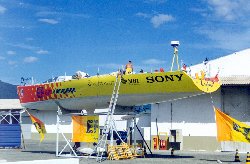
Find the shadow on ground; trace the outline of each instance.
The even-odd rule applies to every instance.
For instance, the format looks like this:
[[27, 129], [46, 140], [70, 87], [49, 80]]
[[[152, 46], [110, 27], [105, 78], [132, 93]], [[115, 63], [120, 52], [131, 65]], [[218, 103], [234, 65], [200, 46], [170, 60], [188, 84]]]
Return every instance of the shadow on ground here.
[[194, 158], [194, 156], [188, 156], [174, 155], [175, 156], [169, 155], [155, 154], [150, 155], [152, 154], [148, 154], [144, 157], [147, 158]]
[[[207, 159], [199, 159], [202, 161], [214, 162], [218, 162], [218, 160], [214, 159], [213, 160]], [[223, 163], [223, 162], [234, 163], [238, 163], [233, 160], [219, 160]]]
[[53, 154], [55, 155], [55, 151], [21, 151], [23, 152], [34, 153], [38, 153], [39, 154], [40, 153]]

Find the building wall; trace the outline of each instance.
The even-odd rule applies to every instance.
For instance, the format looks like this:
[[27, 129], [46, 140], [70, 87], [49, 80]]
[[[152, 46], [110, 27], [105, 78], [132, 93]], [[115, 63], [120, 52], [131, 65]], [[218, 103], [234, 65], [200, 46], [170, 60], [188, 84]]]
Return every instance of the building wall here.
[[236, 119], [241, 121], [244, 122], [250, 122], [250, 117], [249, 119], [250, 113], [250, 86], [246, 86], [248, 85], [244, 86], [224, 86], [222, 90], [223, 98], [222, 104], [223, 104], [222, 108], [223, 112], [224, 112], [228, 114]]
[[[151, 116], [149, 115], [143, 115], [137, 118], [137, 125], [142, 134], [144, 134], [144, 128], [147, 128], [151, 126], [150, 122], [151, 118]], [[138, 140], [142, 140], [142, 138], [138, 130], [136, 128], [135, 133], [135, 139]]]
[[6, 99], [0, 99], [0, 110], [7, 110], [16, 109], [20, 110], [23, 109], [23, 108], [20, 103], [19, 99], [10, 99], [4, 98]]
[[[222, 101], [222, 111], [234, 118], [249, 125], [250, 125], [250, 87], [249, 85], [245, 85], [243, 86], [223, 86], [222, 91], [223, 98]], [[250, 151], [250, 144], [248, 143], [236, 142], [224, 141], [226, 142], [221, 142], [221, 147], [222, 151], [234, 151], [237, 149], [241, 152], [246, 152]]]
[[[216, 136], [216, 133], [212, 133], [207, 129], [212, 129], [217, 128], [213, 125], [215, 125], [214, 112], [210, 94], [201, 95], [185, 99], [178, 100], [172, 102], [172, 115], [171, 112], [171, 102], [167, 102], [159, 104], [152, 104], [151, 123], [151, 135], [157, 135], [156, 128], [156, 119], [157, 117], [158, 127], [159, 131], [164, 132], [169, 132], [170, 129], [183, 129], [182, 132], [184, 136]], [[212, 96], [214, 105], [220, 108], [221, 106], [221, 98], [220, 91], [211, 94]], [[171, 121], [171, 114], [172, 116], [172, 124]]]
[[183, 141], [183, 150], [211, 150], [234, 151], [237, 149], [242, 152], [250, 151], [250, 147], [248, 143], [232, 142], [218, 142], [216, 138], [217, 134], [217, 130], [215, 120], [215, 115], [212, 104], [211, 99], [212, 95], [213, 104], [227, 114], [240, 121], [245, 123], [250, 124], [250, 87], [245, 85], [246, 86], [222, 86], [221, 90], [211, 94], [206, 94], [190, 98], [179, 100], [172, 103], [172, 124], [171, 121], [171, 102], [156, 104], [152, 105], [151, 122], [151, 141], [153, 136], [157, 135], [156, 118], [158, 123], [158, 132], [167, 132], [169, 135], [170, 129], [182, 129]]
[[144, 139], [147, 143], [149, 146], [151, 143], [150, 133], [151, 125], [150, 121], [151, 119], [151, 115], [149, 114], [145, 114], [137, 116], [136, 121], [136, 122], [138, 129], [136, 128], [134, 124], [134, 120], [132, 119], [127, 120], [127, 128], [132, 127], [132, 132], [131, 135], [133, 136], [128, 138], [130, 139], [131, 137], [131, 141], [130, 144], [134, 144], [135, 142], [133, 141], [136, 141], [136, 144], [141, 143], [142, 145], [143, 141], [143, 138], [144, 138]]
[[[183, 149], [186, 150], [198, 149], [202, 150], [207, 149], [207, 150], [216, 149], [220, 145], [216, 140], [216, 128], [214, 111], [213, 108], [213, 104], [217, 107], [221, 108], [221, 97], [220, 90], [216, 92], [211, 94], [205, 94], [175, 101], [172, 102], [172, 114], [171, 111], [171, 102], [168, 102], [157, 104], [152, 105], [151, 118], [151, 141], [152, 137], [157, 135], [157, 127], [158, 124], [158, 132], [166, 132], [170, 135], [170, 129], [182, 129], [183, 141]], [[211, 140], [205, 143], [204, 142], [204, 136]], [[199, 148], [193, 144], [198, 145], [204, 145]], [[156, 118], [157, 120], [157, 124], [156, 126]], [[192, 140], [196, 143], [191, 142]], [[209, 146], [213, 145], [215, 146]]]
[[[214, 76], [219, 72], [219, 77], [225, 77], [235, 75], [240, 76], [238, 75], [250, 76], [250, 49], [246, 49], [241, 51], [209, 61], [207, 65], [202, 64], [198, 64], [191, 67], [191, 71], [192, 77], [196, 73], [202, 70], [206, 71], [207, 75]], [[250, 109], [249, 111], [250, 96], [249, 85], [237, 85], [232, 86], [228, 86], [226, 85], [222, 86], [222, 90], [221, 95], [222, 93], [221, 107], [222, 111], [239, 120], [248, 124], [249, 124], [250, 120]], [[240, 151], [245, 152], [250, 150], [249, 144], [237, 142], [231, 142], [227, 141], [221, 143], [221, 151], [235, 151], [236, 147]], [[241, 81], [238, 82], [241, 83]]]

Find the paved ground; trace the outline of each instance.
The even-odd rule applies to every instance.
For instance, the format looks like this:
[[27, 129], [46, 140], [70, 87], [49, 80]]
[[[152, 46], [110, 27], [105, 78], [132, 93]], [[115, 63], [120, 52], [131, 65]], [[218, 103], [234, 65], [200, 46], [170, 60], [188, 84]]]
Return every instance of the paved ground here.
[[[203, 151], [205, 152], [185, 151], [175, 151], [175, 156], [173, 157], [170, 156], [170, 151], [155, 151], [152, 156], [148, 155], [144, 158], [139, 158], [130, 160], [112, 161], [105, 161], [101, 163], [131, 163], [138, 164], [155, 163], [153, 164], [160, 163], [165, 163], [186, 164], [200, 164], [225, 163], [245, 163], [246, 158], [246, 154], [240, 154], [240, 160], [243, 162], [234, 162], [234, 158], [235, 152], [211, 152]], [[7, 162], [22, 161], [40, 160], [51, 159], [56, 159], [64, 157], [55, 157], [55, 142], [44, 142], [39, 145], [39, 141], [33, 141], [31, 142], [26, 142], [26, 149], [0, 149], [0, 163], [6, 160]], [[93, 159], [87, 159], [83, 158], [79, 160], [81, 164], [86, 163], [98, 163]], [[62, 144], [61, 149], [63, 145]]]

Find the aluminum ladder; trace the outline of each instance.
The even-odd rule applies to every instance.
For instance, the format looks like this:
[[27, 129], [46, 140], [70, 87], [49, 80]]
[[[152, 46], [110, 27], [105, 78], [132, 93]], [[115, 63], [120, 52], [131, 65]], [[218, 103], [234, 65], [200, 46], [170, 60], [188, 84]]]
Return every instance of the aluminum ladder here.
[[116, 104], [118, 99], [120, 86], [121, 85], [122, 73], [121, 75], [119, 70], [116, 76], [116, 77], [112, 94], [109, 106], [108, 111], [105, 122], [104, 127], [102, 131], [102, 135], [101, 138], [96, 146], [95, 145], [94, 153], [97, 153], [97, 156], [96, 161], [98, 162], [102, 162], [107, 157], [103, 157], [104, 153], [105, 150], [106, 152], [106, 148], [107, 140], [109, 132], [111, 133], [110, 138], [110, 145], [114, 146], [113, 145], [113, 132], [115, 131], [120, 140], [123, 142], [123, 141], [118, 133], [116, 129], [115, 122], [113, 117], [115, 110]]

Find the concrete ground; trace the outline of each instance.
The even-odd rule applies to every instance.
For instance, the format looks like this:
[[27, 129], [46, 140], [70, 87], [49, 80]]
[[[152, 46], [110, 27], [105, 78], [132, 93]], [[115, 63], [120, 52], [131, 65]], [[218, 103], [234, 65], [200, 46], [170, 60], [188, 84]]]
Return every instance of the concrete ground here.
[[[175, 156], [173, 157], [170, 156], [170, 151], [154, 151], [152, 155], [147, 155], [146, 158], [139, 158], [128, 160], [113, 161], [107, 160], [101, 163], [130, 163], [134, 164], [159, 163], [192, 164], [200, 164], [225, 163], [246, 163], [246, 154], [240, 154], [240, 160], [243, 162], [234, 162], [235, 152], [216, 152], [204, 151], [200, 152], [190, 151], [175, 151]], [[27, 161], [37, 160], [56, 159], [61, 159], [66, 157], [55, 157], [55, 142], [43, 142], [39, 145], [39, 141], [26, 141], [25, 143], [26, 149], [0, 149], [0, 163], [4, 162]], [[98, 163], [93, 159], [81, 158], [79, 163]], [[60, 151], [65, 144], [60, 143]]]

